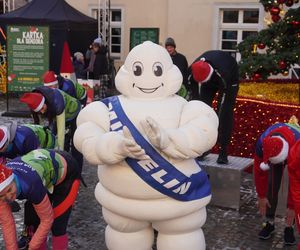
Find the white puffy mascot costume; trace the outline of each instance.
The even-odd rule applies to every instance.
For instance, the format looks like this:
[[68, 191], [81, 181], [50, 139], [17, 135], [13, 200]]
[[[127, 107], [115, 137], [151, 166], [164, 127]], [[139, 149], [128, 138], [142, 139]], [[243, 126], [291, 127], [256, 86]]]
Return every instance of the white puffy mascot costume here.
[[179, 70], [173, 63], [166, 49], [152, 42], [147, 41], [131, 50], [116, 76], [116, 87], [122, 95], [110, 97], [101, 101], [91, 103], [80, 112], [77, 120], [78, 126], [74, 138], [76, 147], [90, 163], [98, 165], [98, 173], [99, 181], [95, 190], [95, 197], [101, 205], [104, 218], [108, 225], [105, 234], [107, 247], [111, 250], [151, 250], [154, 239], [154, 229], [158, 230], [157, 245], [158, 250], [200, 250], [205, 249], [205, 241], [203, 232], [201, 228], [206, 220], [206, 206], [211, 198], [210, 187], [207, 176], [194, 159], [214, 146], [217, 138], [218, 119], [213, 109], [199, 101], [192, 101], [188, 102], [183, 98], [175, 94], [180, 88], [182, 81], [182, 76]]

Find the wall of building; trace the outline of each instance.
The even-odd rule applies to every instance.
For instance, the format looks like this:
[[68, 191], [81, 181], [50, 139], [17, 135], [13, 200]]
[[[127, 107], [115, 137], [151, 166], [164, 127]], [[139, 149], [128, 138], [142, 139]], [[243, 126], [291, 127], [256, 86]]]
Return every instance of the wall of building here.
[[[241, 0], [237, 1], [231, 0], [221, 0], [217, 1], [207, 0], [149, 0], [145, 1], [135, 0], [111, 0], [111, 7], [123, 8], [124, 19], [123, 26], [123, 47], [121, 61], [124, 60], [129, 51], [130, 28], [137, 27], [157, 27], [160, 29], [159, 42], [163, 45], [166, 38], [170, 36], [174, 38], [176, 42], [178, 51], [186, 56], [190, 64], [199, 54], [207, 50], [213, 49], [217, 49], [217, 44], [215, 40], [218, 39], [218, 14], [217, 10], [223, 6], [232, 6], [232, 8], [242, 5], [255, 6], [260, 6], [258, 0]], [[91, 13], [91, 8], [97, 6], [99, 0], [90, 0], [86, 1], [78, 0], [66, 0], [74, 7], [84, 13], [90, 15]]]

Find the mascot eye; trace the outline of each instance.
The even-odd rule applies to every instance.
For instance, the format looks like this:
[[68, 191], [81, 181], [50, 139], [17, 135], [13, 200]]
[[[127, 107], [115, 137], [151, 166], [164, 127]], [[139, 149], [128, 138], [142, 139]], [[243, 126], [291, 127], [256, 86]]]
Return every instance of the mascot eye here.
[[157, 63], [154, 63], [152, 68], [154, 75], [158, 77], [162, 75], [163, 71], [163, 67], [161, 63], [159, 62], [155, 62]]
[[140, 62], [135, 62], [133, 65], [133, 72], [135, 76], [140, 76], [143, 72], [143, 64]]

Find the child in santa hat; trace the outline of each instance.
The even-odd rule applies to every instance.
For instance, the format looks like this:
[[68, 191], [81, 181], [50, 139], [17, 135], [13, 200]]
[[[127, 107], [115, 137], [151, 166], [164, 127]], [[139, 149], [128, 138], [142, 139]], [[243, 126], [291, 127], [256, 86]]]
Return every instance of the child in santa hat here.
[[[289, 153], [288, 162], [288, 168], [289, 180], [291, 196], [294, 206], [296, 223], [297, 225], [298, 231], [300, 234], [300, 140], [298, 140], [291, 149]], [[298, 244], [298, 249], [300, 249], [300, 244]]]
[[46, 148], [53, 149], [56, 145], [56, 139], [54, 135], [49, 128], [44, 127], [40, 125], [26, 124], [19, 125], [14, 122], [12, 122], [6, 126], [0, 126], [0, 157], [8, 158], [11, 159], [16, 157], [21, 156], [35, 149], [40, 148]]
[[[254, 160], [254, 173], [256, 189], [258, 196], [258, 205], [260, 214], [265, 217], [265, 222], [262, 229], [259, 234], [259, 238], [263, 240], [269, 239], [275, 230], [274, 222], [276, 209], [278, 200], [278, 194], [280, 187], [284, 170], [287, 160], [289, 151], [295, 143], [300, 137], [300, 127], [286, 123], [276, 123], [263, 132], [259, 138], [256, 144]], [[286, 245], [292, 245], [296, 244], [293, 228], [294, 215], [293, 204], [289, 192], [288, 197], [286, 227], [284, 231], [284, 241]]]
[[6, 249], [11, 250], [18, 249], [17, 243], [15, 223], [10, 208], [9, 203], [16, 199], [21, 200], [30, 200], [33, 204], [35, 210], [40, 219], [40, 223], [37, 229], [29, 243], [29, 249], [35, 249], [46, 250], [46, 243], [48, 231], [52, 230], [52, 243], [53, 249], [67, 250], [68, 246], [68, 239], [66, 229], [73, 205], [76, 199], [80, 183], [80, 169], [74, 158], [66, 152], [42, 149], [37, 149], [21, 157], [16, 158], [10, 161], [6, 165], [0, 164], [0, 222], [3, 232]]
[[[0, 126], [0, 158], [2, 158], [2, 163], [5, 163], [7, 159], [12, 159], [18, 156], [22, 156], [35, 149], [40, 148], [46, 148], [53, 149], [56, 145], [56, 139], [54, 134], [47, 128], [40, 125], [27, 124], [19, 125], [15, 122], [11, 122], [5, 126]], [[17, 202], [12, 202], [11, 207], [13, 212], [18, 212], [21, 208]], [[24, 233], [28, 231], [25, 227]]]
[[52, 88], [58, 88], [73, 97], [80, 101], [80, 103], [84, 106], [86, 105], [87, 97], [86, 89], [81, 85], [78, 83], [73, 81], [73, 80], [65, 78], [59, 75], [57, 77], [53, 71], [46, 71], [43, 76], [43, 82], [44, 86]]
[[[70, 96], [64, 92], [58, 89], [54, 89], [47, 87], [43, 86], [35, 89], [31, 92], [23, 94], [20, 99], [20, 101], [26, 103], [33, 113], [34, 121], [36, 124], [40, 124], [40, 119], [39, 114], [47, 118], [49, 123], [49, 126], [56, 135], [57, 133], [58, 147], [59, 149], [64, 150], [65, 148], [65, 135], [66, 127], [70, 127], [71, 131], [71, 139], [76, 129], [76, 119], [78, 114], [81, 109], [81, 105], [78, 100]], [[75, 152], [81, 154], [74, 148], [76, 147], [72, 146], [72, 154], [75, 158], [76, 156]], [[66, 144], [66, 148], [70, 147]]]

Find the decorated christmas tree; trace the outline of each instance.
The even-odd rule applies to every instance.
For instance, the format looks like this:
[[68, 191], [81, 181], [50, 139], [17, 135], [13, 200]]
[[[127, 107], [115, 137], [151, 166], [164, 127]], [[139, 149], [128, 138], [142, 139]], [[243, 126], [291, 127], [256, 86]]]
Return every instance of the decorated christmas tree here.
[[300, 12], [299, 0], [259, 0], [263, 5], [266, 12], [266, 17], [265, 19], [268, 23], [267, 28], [262, 30], [256, 34], [248, 37], [238, 45], [238, 49], [241, 54], [240, 69], [241, 78], [247, 78], [257, 80], [265, 79], [272, 75], [276, 75], [280, 73], [287, 77], [290, 68], [296, 64], [300, 64]]

